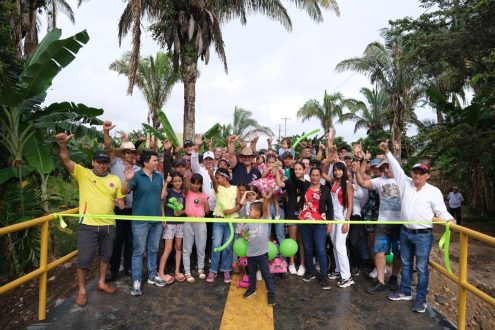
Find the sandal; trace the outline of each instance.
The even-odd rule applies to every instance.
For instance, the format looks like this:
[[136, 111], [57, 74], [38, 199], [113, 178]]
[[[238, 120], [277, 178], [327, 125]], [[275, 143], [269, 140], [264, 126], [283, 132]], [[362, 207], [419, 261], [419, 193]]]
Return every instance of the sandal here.
[[194, 283], [195, 281], [194, 277], [190, 274], [186, 274], [185, 276], [185, 280], [186, 279], [188, 283]]
[[186, 281], [184, 280], [186, 279], [182, 273], [176, 273], [175, 275], [175, 279], [180, 282]]
[[161, 278], [168, 284], [172, 284], [175, 280], [175, 277], [174, 277], [170, 275], [167, 274]]
[[198, 271], [199, 279], [204, 280], [206, 279], [206, 273], [205, 275], [204, 271]]

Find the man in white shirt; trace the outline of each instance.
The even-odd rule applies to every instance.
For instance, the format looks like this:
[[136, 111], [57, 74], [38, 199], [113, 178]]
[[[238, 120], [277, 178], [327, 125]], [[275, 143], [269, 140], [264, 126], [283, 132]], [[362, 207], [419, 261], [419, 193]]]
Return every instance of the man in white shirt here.
[[429, 166], [425, 164], [415, 164], [412, 169], [411, 178], [406, 175], [398, 162], [389, 150], [388, 141], [380, 143], [379, 147], [384, 153], [400, 190], [402, 221], [425, 222], [421, 224], [406, 224], [402, 226], [400, 237], [400, 245], [402, 264], [402, 278], [399, 291], [390, 294], [388, 298], [393, 301], [406, 300], [412, 300], [411, 285], [414, 258], [416, 258], [416, 266], [418, 277], [418, 283], [416, 291], [416, 302], [412, 308], [414, 312], [422, 313], [426, 311], [426, 297], [429, 281], [428, 261], [434, 238], [432, 232], [432, 222], [435, 217], [456, 222], [447, 210], [440, 190], [426, 182], [429, 178]]
[[461, 225], [461, 206], [463, 201], [464, 201], [462, 193], [460, 193], [458, 187], [454, 185], [453, 190], [453, 191], [449, 193], [448, 198], [447, 196], [449, 203], [449, 212], [453, 215], [456, 220], [456, 224]]

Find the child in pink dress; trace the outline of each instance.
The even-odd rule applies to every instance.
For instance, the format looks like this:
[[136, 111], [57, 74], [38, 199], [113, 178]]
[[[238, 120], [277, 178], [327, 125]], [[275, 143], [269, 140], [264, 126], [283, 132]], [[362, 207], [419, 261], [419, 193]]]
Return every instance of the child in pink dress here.
[[284, 172], [278, 165], [276, 156], [272, 154], [268, 154], [266, 163], [260, 165], [258, 169], [262, 172], [262, 178], [252, 182], [253, 185], [257, 187], [261, 194], [265, 202], [263, 204], [264, 208], [263, 215], [269, 217], [270, 215], [270, 204], [273, 204], [275, 209], [275, 219], [280, 219], [280, 207], [279, 202], [280, 200], [281, 190], [276, 183], [275, 173], [278, 171], [281, 177], [284, 177]]

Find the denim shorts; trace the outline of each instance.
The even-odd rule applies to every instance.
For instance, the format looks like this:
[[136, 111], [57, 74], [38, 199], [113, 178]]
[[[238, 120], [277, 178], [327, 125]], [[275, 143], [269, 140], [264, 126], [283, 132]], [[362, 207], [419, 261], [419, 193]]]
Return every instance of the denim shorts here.
[[380, 234], [375, 236], [374, 251], [376, 253], [381, 253], [390, 254], [391, 250], [395, 255], [400, 256], [400, 244], [398, 240], [393, 240], [391, 236], [387, 235]]

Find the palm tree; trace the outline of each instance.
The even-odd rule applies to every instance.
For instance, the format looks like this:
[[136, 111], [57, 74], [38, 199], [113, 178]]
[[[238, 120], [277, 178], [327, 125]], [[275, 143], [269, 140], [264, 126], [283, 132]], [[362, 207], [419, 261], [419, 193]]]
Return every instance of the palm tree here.
[[342, 120], [343, 111], [345, 108], [350, 109], [354, 109], [358, 104], [357, 100], [347, 99], [340, 93], [328, 94], [325, 90], [323, 100], [323, 104], [320, 104], [318, 100], [314, 99], [309, 100], [297, 111], [297, 117], [302, 119], [303, 122], [314, 118], [319, 119], [324, 131], [325, 135], [329, 133], [331, 129], [334, 129], [333, 119], [338, 118]]
[[383, 30], [382, 35], [385, 39], [385, 44], [378, 42], [373, 42], [368, 45], [365, 50], [362, 57], [358, 57], [344, 60], [337, 64], [336, 70], [340, 72], [347, 70], [352, 70], [369, 76], [371, 83], [376, 83], [378, 87], [384, 90], [389, 95], [388, 106], [391, 111], [393, 116], [391, 125], [392, 137], [393, 142], [400, 145], [401, 135], [405, 127], [405, 123], [411, 122], [416, 124], [420, 124], [414, 112], [413, 107], [422, 94], [421, 73], [413, 63], [407, 61], [405, 57], [401, 36], [396, 34], [390, 30]]
[[260, 125], [256, 119], [252, 118], [252, 112], [242, 108], [236, 106], [234, 110], [233, 117], [233, 121], [232, 125], [228, 125], [232, 132], [232, 134], [239, 136], [241, 140], [246, 140], [251, 138], [259, 134], [264, 134], [270, 136], [274, 135], [273, 131], [268, 127]]
[[[137, 70], [137, 60], [139, 56], [141, 18], [146, 17], [156, 22], [151, 27], [154, 38], [174, 53], [174, 64], [180, 71], [184, 85], [184, 138], [193, 138], [195, 126], [195, 88], [197, 77], [197, 65], [199, 57], [207, 64], [210, 57], [210, 46], [213, 42], [216, 51], [224, 65], [225, 73], [228, 70], [220, 22], [226, 22], [237, 17], [245, 25], [247, 15], [253, 13], [261, 13], [281, 23], [287, 30], [291, 31], [292, 25], [286, 9], [279, 0], [231, 0], [217, 1], [195, 0], [167, 0], [158, 2], [150, 0], [129, 0], [119, 23], [119, 42], [132, 29], [133, 48], [132, 46], [128, 93], [132, 93], [132, 89]], [[318, 21], [322, 20], [321, 8], [334, 10], [338, 14], [338, 8], [335, 0], [292, 0], [298, 7], [307, 11], [311, 18]]]
[[[174, 71], [171, 59], [169, 53], [158, 52], [155, 57], [150, 56], [139, 61], [138, 72], [135, 83], [145, 98], [149, 109], [147, 119], [148, 123], [152, 123], [153, 127], [159, 128], [160, 122], [158, 115], [158, 111], [162, 109], [169, 97], [173, 87], [180, 77], [176, 71]], [[130, 66], [131, 54], [127, 53], [119, 60], [115, 61], [110, 65], [110, 69], [124, 75], [129, 76]]]
[[47, 32], [49, 32], [56, 27], [58, 13], [61, 12], [65, 14], [74, 25], [75, 19], [73, 10], [68, 3], [64, 0], [47, 0], [46, 3], [46, 10], [48, 21], [47, 28]]
[[349, 112], [342, 115], [342, 121], [351, 121], [355, 122], [355, 126], [354, 133], [356, 133], [358, 129], [365, 128], [368, 134], [383, 130], [387, 124], [386, 115], [389, 98], [387, 94], [381, 89], [375, 88], [372, 90], [366, 88], [361, 88], [360, 92], [364, 97], [367, 103], [360, 102]]

